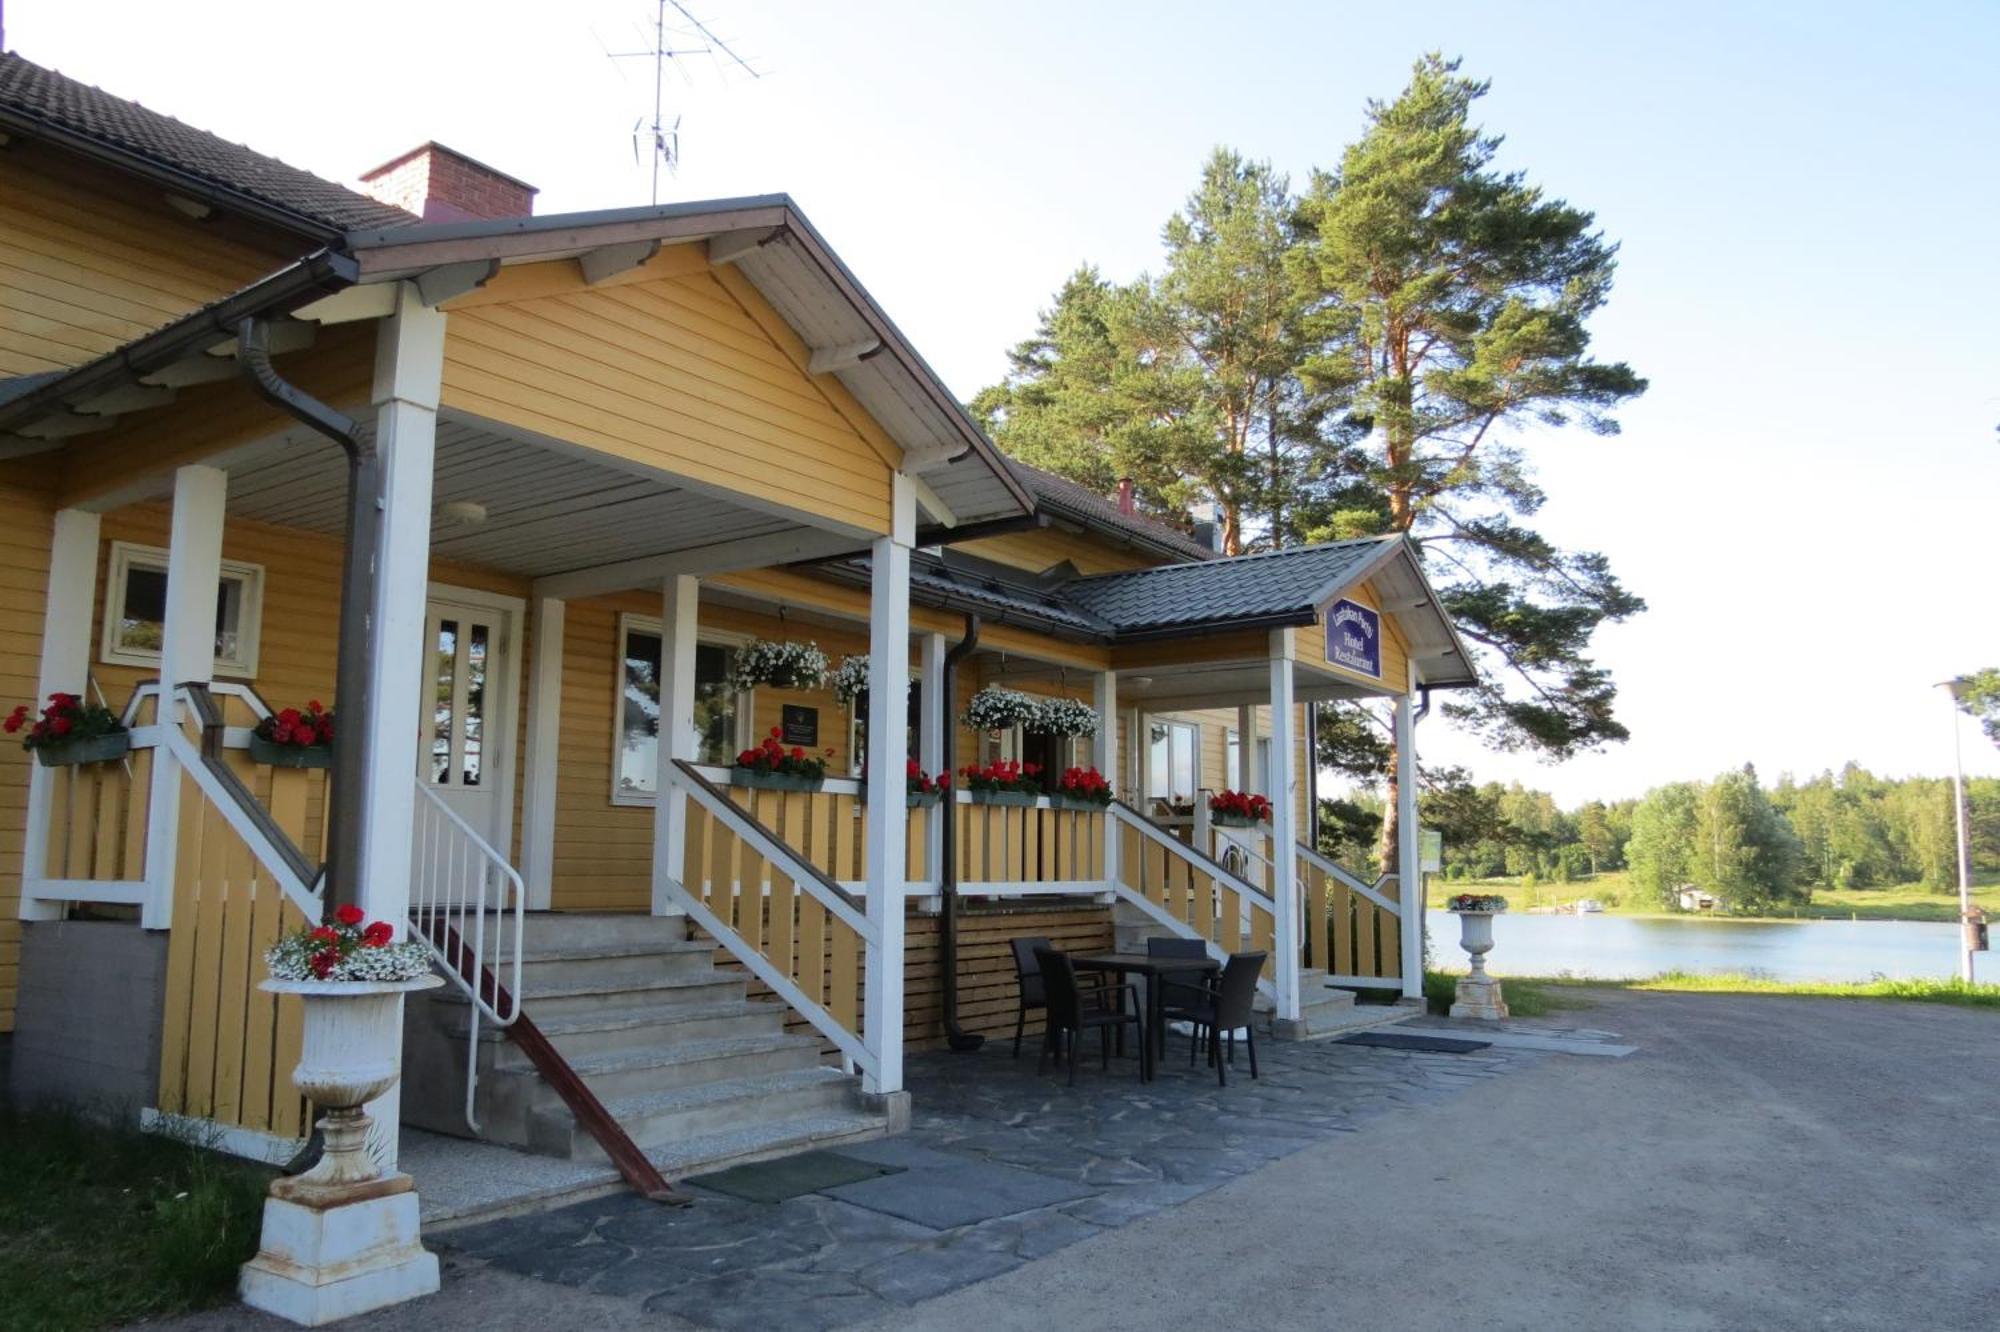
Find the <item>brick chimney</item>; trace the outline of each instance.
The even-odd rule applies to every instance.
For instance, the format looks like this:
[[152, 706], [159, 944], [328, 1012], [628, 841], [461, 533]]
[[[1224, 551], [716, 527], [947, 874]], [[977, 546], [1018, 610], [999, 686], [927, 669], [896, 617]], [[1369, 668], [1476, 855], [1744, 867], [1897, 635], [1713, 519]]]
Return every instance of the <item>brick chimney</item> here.
[[1117, 497], [1117, 505], [1120, 513], [1128, 517], [1135, 516], [1137, 511], [1134, 483], [1129, 477], [1121, 477], [1118, 482]]
[[527, 216], [532, 213], [536, 188], [432, 140], [361, 175], [364, 191], [380, 201], [416, 214], [426, 222], [447, 222]]

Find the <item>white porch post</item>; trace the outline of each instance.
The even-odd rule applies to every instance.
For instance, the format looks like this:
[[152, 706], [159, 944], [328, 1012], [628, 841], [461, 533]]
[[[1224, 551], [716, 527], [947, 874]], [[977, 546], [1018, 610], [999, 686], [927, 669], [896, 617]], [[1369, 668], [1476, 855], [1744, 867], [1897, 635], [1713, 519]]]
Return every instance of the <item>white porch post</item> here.
[[[1117, 676], [1115, 671], [1107, 670], [1096, 673], [1093, 684], [1094, 702], [1098, 720], [1098, 731], [1093, 741], [1092, 757], [1094, 766], [1114, 785], [1118, 783], [1119, 727]], [[1104, 821], [1103, 871], [1106, 884], [1116, 884], [1120, 879], [1121, 833], [1117, 820], [1107, 815]], [[1144, 807], [1134, 800], [1129, 789], [1115, 792], [1139, 808]]]
[[[356, 903], [370, 919], [391, 922], [400, 938], [408, 932], [415, 778], [423, 713], [422, 684], [430, 647], [425, 641], [437, 408], [441, 383], [446, 315], [423, 305], [413, 284], [400, 283], [393, 312], [378, 327], [372, 396], [383, 517], [369, 610], [369, 641], [375, 664], [375, 705], [364, 719], [372, 762], [364, 777]], [[400, 1113], [399, 1086], [369, 1105], [371, 1152], [386, 1173], [395, 1170]]]
[[1398, 894], [1401, 911], [1401, 966], [1404, 997], [1412, 999], [1421, 998], [1425, 911], [1418, 803], [1418, 782], [1415, 743], [1415, 719], [1411, 696], [1417, 684], [1413, 668], [1402, 692], [1396, 697], [1394, 725], [1397, 750]]
[[680, 884], [685, 870], [687, 802], [674, 780], [674, 760], [695, 758], [694, 702], [699, 591], [698, 579], [687, 574], [668, 577], [662, 586], [662, 629], [657, 736], [651, 911], [655, 916], [682, 915], [671, 886]]
[[906, 719], [909, 660], [909, 573], [915, 526], [914, 491], [909, 478], [898, 472], [892, 480], [892, 533], [874, 541], [871, 552], [870, 674], [868, 732], [877, 760], [869, 764], [866, 779], [866, 911], [876, 940], [866, 958], [864, 1040], [879, 1068], [870, 1092], [887, 1096], [903, 1089], [905, 822], [907, 816], [903, 764], [882, 759], [898, 751], [892, 738], [902, 734]]
[[1294, 665], [1284, 630], [1273, 631], [1270, 675], [1271, 751], [1268, 795], [1272, 803], [1270, 889], [1275, 905], [1274, 947], [1276, 951], [1277, 1020], [1296, 1022], [1300, 1016], [1300, 922], [1294, 805], [1297, 785], [1294, 757]]
[[1237, 708], [1238, 768], [1235, 778], [1238, 789], [1247, 792], [1265, 792], [1266, 785], [1257, 769], [1256, 759], [1257, 745], [1257, 713], [1254, 705], [1244, 704]]
[[[191, 465], [178, 468], [175, 475], [160, 665], [161, 696], [156, 713], [161, 726], [179, 725], [181, 715], [172, 693], [181, 684], [211, 682], [227, 482], [226, 473], [211, 466]], [[164, 749], [155, 750], [151, 781], [146, 862], [148, 889], [140, 917], [145, 928], [168, 928], [171, 922], [181, 787], [181, 770]]]
[[552, 893], [553, 858], [560, 744], [561, 699], [567, 602], [559, 598], [536, 597], [530, 611], [533, 648], [528, 691], [528, 726], [526, 739], [522, 868], [530, 909], [548, 910]]
[[[30, 711], [39, 711], [53, 692], [87, 695], [92, 619], [89, 610], [93, 602], [100, 527], [98, 513], [65, 508], [54, 515], [36, 697]], [[35, 761], [29, 764], [29, 795], [23, 859], [23, 890], [17, 907], [20, 920], [61, 919], [63, 907], [59, 902], [45, 902], [32, 896], [33, 881], [47, 876], [50, 806], [55, 771]]]
[[[944, 696], [944, 671], [947, 648], [944, 634], [930, 633], [922, 639], [919, 744], [919, 764], [923, 771], [937, 777], [944, 761], [945, 728], [949, 723], [950, 703]], [[922, 881], [936, 891], [943, 880], [943, 821], [955, 808], [949, 799], [942, 799], [926, 812], [925, 862], [921, 874]]]

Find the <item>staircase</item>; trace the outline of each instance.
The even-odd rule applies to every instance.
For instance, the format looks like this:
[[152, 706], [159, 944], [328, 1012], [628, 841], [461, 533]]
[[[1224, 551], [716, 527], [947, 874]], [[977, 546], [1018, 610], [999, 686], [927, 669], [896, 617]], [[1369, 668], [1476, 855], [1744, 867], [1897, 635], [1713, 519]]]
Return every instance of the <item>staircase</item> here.
[[[1344, 1032], [1400, 1023], [1423, 1012], [1421, 1003], [1400, 1001], [1390, 1004], [1359, 1004], [1353, 990], [1328, 987], [1327, 972], [1322, 969], [1303, 969], [1300, 974], [1300, 1018], [1296, 1024], [1287, 1023], [1277, 1034], [1288, 1039], [1310, 1039]], [[1258, 1030], [1271, 1030], [1276, 1026], [1273, 1015], [1274, 1005], [1267, 997], [1259, 994], [1256, 1005], [1263, 1024]]]
[[[863, 1105], [858, 1077], [822, 1062], [820, 1037], [786, 1032], [783, 1004], [746, 998], [747, 975], [717, 968], [714, 945], [686, 940], [683, 920], [628, 914], [548, 913], [528, 919], [521, 977], [524, 1011], [639, 1148], [669, 1177], [885, 1135], [890, 1126], [886, 1112]], [[475, 1041], [477, 1137], [579, 1162], [605, 1160], [603, 1151], [505, 1032], [482, 1026]], [[445, 989], [411, 1004], [406, 1026], [404, 1121], [435, 1131], [468, 1137], [463, 1091], [473, 1012], [463, 993]]]

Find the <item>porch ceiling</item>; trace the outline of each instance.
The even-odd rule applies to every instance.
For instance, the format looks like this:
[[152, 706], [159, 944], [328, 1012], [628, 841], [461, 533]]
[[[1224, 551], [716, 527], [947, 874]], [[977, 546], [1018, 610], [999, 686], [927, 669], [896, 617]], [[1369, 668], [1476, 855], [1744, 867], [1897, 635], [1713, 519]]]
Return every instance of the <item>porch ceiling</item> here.
[[[438, 424], [432, 522], [432, 553], [440, 558], [535, 578], [697, 550], [739, 541], [813, 532], [798, 523], [630, 473], [496, 430], [490, 424], [444, 412]], [[298, 528], [337, 538], [343, 534], [346, 508], [346, 466], [341, 452], [315, 437], [288, 431], [234, 455], [229, 464], [228, 510], [231, 516]], [[447, 511], [459, 503], [483, 506], [484, 518], [469, 520]]]
[[[1167, 665], [1119, 669], [1118, 694], [1121, 706], [1139, 706], [1156, 711], [1179, 711], [1266, 704], [1270, 695], [1270, 662], [1261, 659]], [[1294, 668], [1294, 697], [1298, 703], [1385, 697], [1390, 691], [1370, 687], [1295, 661]], [[985, 678], [1002, 682], [1054, 684], [1065, 678], [1059, 668], [1016, 656], [999, 657], [981, 657]], [[1088, 683], [1084, 677], [1070, 671], [1067, 678], [1071, 684]]]

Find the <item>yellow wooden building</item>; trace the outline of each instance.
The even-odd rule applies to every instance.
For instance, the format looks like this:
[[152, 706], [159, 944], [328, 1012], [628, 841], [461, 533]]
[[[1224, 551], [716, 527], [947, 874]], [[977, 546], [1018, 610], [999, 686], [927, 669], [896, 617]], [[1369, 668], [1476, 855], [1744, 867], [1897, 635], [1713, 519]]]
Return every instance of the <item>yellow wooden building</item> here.
[[[68, 690], [122, 713], [131, 748], [110, 761], [46, 766], [11, 748], [0, 762], [0, 1029], [15, 1030], [15, 1085], [212, 1122], [236, 1151], [282, 1159], [308, 1129], [288, 1081], [299, 1015], [256, 987], [267, 945], [338, 893], [432, 944], [452, 987], [409, 1013], [403, 1110], [408, 1121], [563, 1153], [591, 1153], [565, 1081], [585, 1086], [632, 1142], [676, 1170], [892, 1128], [904, 1112], [903, 1052], [944, 1038], [947, 984], [964, 1030], [1011, 1032], [1017, 1007], [1007, 940], [1029, 934], [1083, 947], [1154, 932], [1267, 951], [1266, 1004], [1279, 1031], [1305, 1032], [1359, 987], [1418, 993], [1422, 911], [1393, 875], [1364, 883], [1312, 851], [1311, 708], [1334, 698], [1392, 699], [1405, 763], [1402, 864], [1414, 865], [1413, 723], [1426, 690], [1469, 683], [1470, 664], [1407, 543], [1392, 537], [1222, 560], [1188, 534], [1001, 456], [795, 205], [784, 196], [534, 217], [531, 189], [432, 144], [378, 178], [406, 208], [354, 193], [6, 55], [0, 64], [0, 690], [12, 703]], [[924, 771], [1006, 757], [1102, 769], [1119, 797], [1108, 809], [907, 801], [903, 763], [859, 764], [868, 735], [899, 734]], [[732, 652], [761, 639], [867, 661], [866, 702], [733, 680]], [[332, 769], [258, 763], [249, 736], [263, 715], [340, 695]], [[1094, 735], [1068, 739], [960, 725], [972, 695], [994, 686], [1085, 703]], [[733, 756], [771, 732], [829, 757], [834, 776], [812, 793], [734, 786]], [[1203, 796], [1227, 786], [1274, 796], [1268, 827], [1213, 827]], [[753, 1146], [717, 1128], [754, 1102], [770, 1125]], [[950, 888], [963, 901], [949, 958], [938, 913]], [[430, 163], [431, 194], [409, 194], [411, 163]]]

